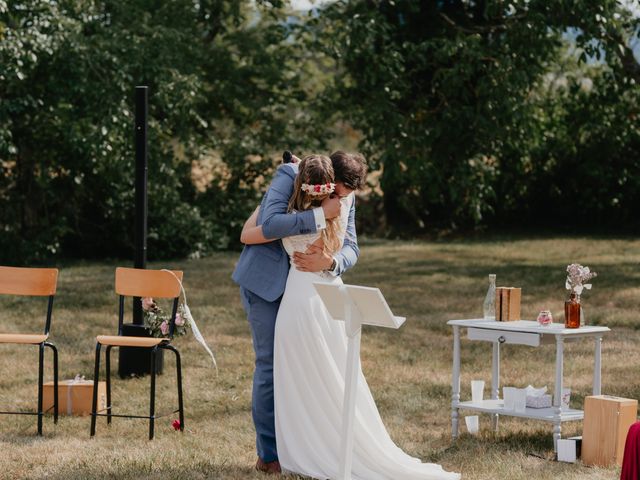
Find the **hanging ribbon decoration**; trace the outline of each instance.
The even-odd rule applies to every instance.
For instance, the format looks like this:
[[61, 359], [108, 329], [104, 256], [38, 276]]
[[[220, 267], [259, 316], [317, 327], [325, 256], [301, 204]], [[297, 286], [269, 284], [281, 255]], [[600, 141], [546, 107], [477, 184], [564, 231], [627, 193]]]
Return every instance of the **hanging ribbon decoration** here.
[[186, 293], [183, 286], [182, 281], [170, 270], [166, 269], [162, 269], [162, 271], [168, 272], [178, 281], [184, 301], [183, 305], [184, 307], [184, 314], [191, 327], [194, 336], [196, 340], [200, 343], [210, 356], [213, 362], [213, 364], [216, 370], [216, 375], [218, 375], [218, 368], [217, 363], [215, 357], [213, 353], [207, 344], [198, 327], [191, 313], [187, 303]]

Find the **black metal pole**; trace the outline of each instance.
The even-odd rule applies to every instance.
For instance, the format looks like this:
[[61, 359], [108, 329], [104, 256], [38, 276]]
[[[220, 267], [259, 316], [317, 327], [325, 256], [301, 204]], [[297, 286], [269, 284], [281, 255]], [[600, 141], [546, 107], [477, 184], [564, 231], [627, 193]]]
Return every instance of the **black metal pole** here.
[[[134, 267], [142, 269], [146, 267], [147, 249], [147, 181], [148, 173], [147, 148], [148, 86], [136, 86], [135, 91], [135, 103], [136, 107], [135, 118], [135, 144], [136, 156], [135, 179], [135, 231], [134, 235], [135, 251]], [[133, 323], [137, 325], [143, 325], [141, 298], [134, 298]]]
[[[146, 268], [147, 252], [147, 217], [148, 213], [147, 200], [148, 157], [147, 142], [148, 114], [148, 86], [136, 86], [135, 91], [135, 149], [136, 153], [135, 184], [134, 268]], [[137, 376], [146, 374], [150, 372], [150, 353], [149, 349], [130, 347], [120, 347], [119, 352], [119, 375], [124, 378], [131, 376]], [[123, 323], [122, 335], [145, 337], [150, 335], [144, 325], [141, 298], [134, 298], [133, 303], [133, 324]], [[162, 349], [156, 356], [155, 372], [158, 374], [162, 373], [163, 362]]]

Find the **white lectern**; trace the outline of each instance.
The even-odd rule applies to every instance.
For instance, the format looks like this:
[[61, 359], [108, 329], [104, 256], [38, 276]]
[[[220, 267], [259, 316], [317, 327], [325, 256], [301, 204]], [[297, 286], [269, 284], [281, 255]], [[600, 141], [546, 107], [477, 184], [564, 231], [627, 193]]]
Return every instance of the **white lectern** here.
[[351, 480], [351, 475], [353, 452], [353, 440], [354, 436], [353, 425], [355, 416], [356, 398], [358, 383], [358, 372], [360, 352], [361, 325], [366, 324], [397, 329], [405, 322], [406, 318], [394, 316], [379, 289], [375, 288], [349, 285], [335, 285], [323, 283], [313, 283], [327, 309], [334, 320], [345, 321], [348, 339], [347, 360], [345, 376], [345, 384], [339, 474], [338, 480]]

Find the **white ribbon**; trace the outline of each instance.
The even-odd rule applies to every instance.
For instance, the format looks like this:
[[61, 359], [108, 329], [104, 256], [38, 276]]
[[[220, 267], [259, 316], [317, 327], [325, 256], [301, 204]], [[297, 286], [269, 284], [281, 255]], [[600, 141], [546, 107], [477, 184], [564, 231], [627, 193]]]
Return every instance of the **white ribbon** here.
[[196, 323], [192, 315], [188, 306], [187, 301], [186, 294], [181, 280], [170, 270], [166, 269], [162, 269], [162, 271], [170, 273], [178, 282], [180, 284], [181, 292], [184, 298], [184, 312], [186, 319], [190, 324], [195, 338], [203, 347], [211, 357], [214, 366], [216, 370], [216, 375], [218, 375], [218, 368], [217, 363], [215, 357], [198, 328]]

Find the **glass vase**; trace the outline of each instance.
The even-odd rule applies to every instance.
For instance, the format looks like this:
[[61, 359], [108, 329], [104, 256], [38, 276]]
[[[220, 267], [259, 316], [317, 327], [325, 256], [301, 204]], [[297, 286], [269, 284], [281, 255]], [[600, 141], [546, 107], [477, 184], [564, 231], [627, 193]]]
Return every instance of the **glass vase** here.
[[495, 300], [496, 292], [496, 274], [489, 274], [489, 286], [483, 305], [483, 312], [485, 320], [496, 320]]
[[579, 311], [580, 309], [580, 327], [584, 327], [586, 324], [584, 312], [583, 307], [582, 309], [581, 299], [580, 295], [577, 295], [576, 299], [578, 303], [580, 306]]
[[581, 307], [579, 299], [575, 293], [571, 293], [569, 300], [565, 301], [565, 328], [579, 328], [581, 325]]

